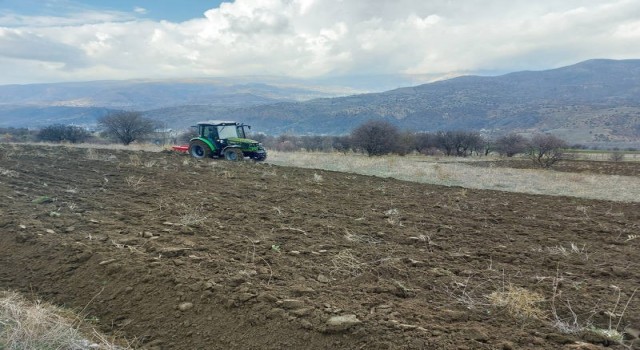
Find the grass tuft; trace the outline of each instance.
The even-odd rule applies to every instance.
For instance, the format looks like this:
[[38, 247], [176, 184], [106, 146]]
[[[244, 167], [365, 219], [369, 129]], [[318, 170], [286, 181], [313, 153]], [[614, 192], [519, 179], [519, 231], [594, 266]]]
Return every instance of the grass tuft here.
[[545, 319], [545, 312], [538, 306], [546, 300], [542, 295], [536, 292], [533, 292], [521, 287], [517, 287], [510, 285], [503, 290], [491, 293], [488, 298], [492, 305], [505, 309], [510, 316], [519, 319]]
[[77, 326], [78, 317], [69, 311], [38, 301], [31, 303], [19, 294], [15, 292], [0, 292], [0, 349], [72, 349], [76, 350], [95, 349], [125, 349], [108, 342], [105, 336], [99, 334], [95, 330], [91, 330], [92, 335], [86, 336], [81, 333]]

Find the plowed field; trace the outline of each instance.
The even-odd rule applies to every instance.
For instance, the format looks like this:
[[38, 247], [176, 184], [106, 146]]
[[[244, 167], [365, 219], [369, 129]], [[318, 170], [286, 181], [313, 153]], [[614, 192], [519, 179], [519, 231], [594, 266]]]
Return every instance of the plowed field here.
[[[629, 300], [640, 281], [640, 204], [443, 187], [343, 173], [214, 160], [196, 161], [179, 154], [29, 146], [0, 145], [0, 289], [12, 289], [75, 309], [105, 332], [125, 337], [136, 346], [151, 349], [551, 349], [640, 348], [640, 294]], [[616, 343], [597, 329], [626, 331], [624, 345]]]

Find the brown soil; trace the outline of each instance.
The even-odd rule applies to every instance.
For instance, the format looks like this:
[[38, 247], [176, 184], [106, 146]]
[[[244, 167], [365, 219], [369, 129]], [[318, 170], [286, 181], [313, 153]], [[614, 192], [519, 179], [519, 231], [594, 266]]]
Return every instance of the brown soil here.
[[[580, 325], [608, 328], [611, 317], [613, 329], [640, 328], [640, 294], [623, 309], [633, 291], [640, 286], [640, 237], [640, 203], [623, 203], [442, 187], [352, 174], [210, 160], [196, 161], [179, 154], [0, 145], [0, 289], [13, 289], [70, 307], [93, 319], [102, 330], [132, 340], [136, 346], [154, 349], [590, 349], [605, 345], [615, 349], [624, 349], [591, 331], [567, 335], [554, 326], [554, 304], [557, 316], [571, 326], [574, 312]], [[520, 301], [534, 292], [545, 299], [522, 307], [500, 305], [490, 294], [512, 290]], [[637, 335], [627, 335], [626, 346], [640, 348]], [[335, 315], [351, 321], [335, 325], [326, 323]]]
[[[640, 176], [640, 162], [626, 162], [598, 161], [576, 160], [562, 160], [552, 166], [551, 170], [564, 172], [585, 173], [611, 175], [634, 176]], [[502, 167], [522, 169], [532, 169], [539, 168], [535, 163], [528, 159], [501, 159], [503, 160], [470, 162], [468, 164], [481, 167]]]

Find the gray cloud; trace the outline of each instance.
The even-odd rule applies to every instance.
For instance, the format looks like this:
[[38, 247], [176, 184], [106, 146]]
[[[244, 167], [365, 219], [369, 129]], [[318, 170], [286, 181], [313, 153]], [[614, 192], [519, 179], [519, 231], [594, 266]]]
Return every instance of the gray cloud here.
[[67, 69], [84, 66], [87, 62], [83, 60], [84, 55], [82, 51], [75, 47], [54, 41], [42, 36], [32, 33], [20, 30], [0, 29], [0, 57], [10, 58], [16, 60], [28, 60], [53, 63], [58, 63], [61, 69]]
[[640, 58], [640, 2], [629, 0], [577, 0], [555, 1], [489, 0], [485, 1], [361, 0], [237, 0], [206, 12], [205, 17], [179, 23], [134, 20], [122, 14], [96, 14], [86, 21], [81, 14], [59, 17], [18, 17], [0, 14], [0, 50], [15, 63], [20, 60], [56, 61], [62, 64], [35, 68], [43, 71], [25, 73], [24, 79], [59, 79], [61, 67], [78, 67], [64, 77], [71, 80], [116, 78], [221, 75], [282, 75], [300, 77], [348, 74], [407, 74], [430, 77], [480, 72], [505, 72], [514, 70], [552, 68], [590, 58]]

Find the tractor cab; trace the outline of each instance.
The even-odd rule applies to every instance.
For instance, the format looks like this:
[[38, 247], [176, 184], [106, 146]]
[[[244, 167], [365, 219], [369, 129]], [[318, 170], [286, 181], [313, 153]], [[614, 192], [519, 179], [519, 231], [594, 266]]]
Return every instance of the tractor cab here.
[[234, 122], [225, 122], [222, 124], [199, 124], [195, 126], [199, 129], [197, 134], [205, 137], [210, 141], [215, 143], [222, 144], [223, 141], [232, 138], [239, 138], [246, 139], [244, 127], [250, 127], [246, 125], [238, 125]]
[[241, 160], [248, 157], [257, 161], [262, 161], [266, 159], [266, 151], [262, 145], [256, 141], [246, 138], [245, 127], [249, 129], [251, 126], [232, 121], [203, 121], [194, 126], [198, 132], [198, 137], [191, 139], [189, 146], [189, 152], [194, 158], [223, 157], [228, 160]]

